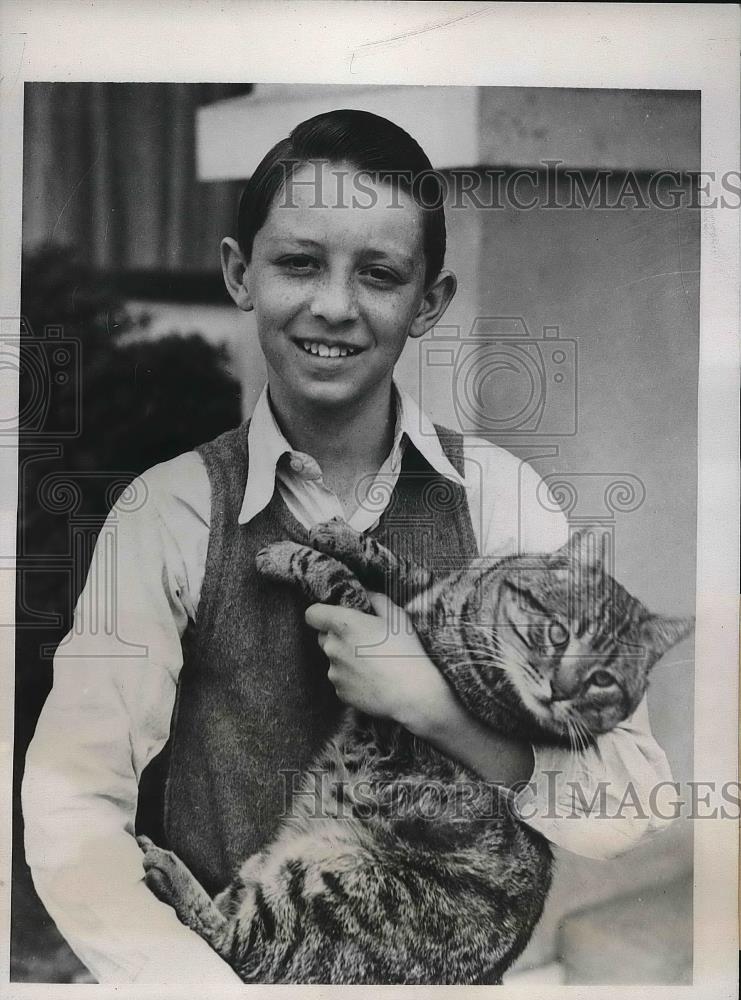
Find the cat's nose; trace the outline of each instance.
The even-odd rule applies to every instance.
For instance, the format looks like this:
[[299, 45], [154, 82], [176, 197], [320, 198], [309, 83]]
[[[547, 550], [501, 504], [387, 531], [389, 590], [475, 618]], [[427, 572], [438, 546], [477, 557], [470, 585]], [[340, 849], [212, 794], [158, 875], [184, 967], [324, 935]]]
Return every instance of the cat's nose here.
[[561, 689], [551, 681], [551, 701], [556, 702], [568, 700], [572, 697], [572, 692]]
[[551, 678], [551, 685], [552, 701], [563, 701], [573, 698], [579, 688], [579, 674], [576, 667], [561, 662]]

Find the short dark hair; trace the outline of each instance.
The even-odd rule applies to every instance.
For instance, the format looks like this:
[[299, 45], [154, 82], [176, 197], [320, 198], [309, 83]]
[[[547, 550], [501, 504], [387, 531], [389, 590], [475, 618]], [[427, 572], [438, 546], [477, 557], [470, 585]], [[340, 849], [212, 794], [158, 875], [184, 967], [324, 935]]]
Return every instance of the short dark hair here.
[[246, 264], [250, 261], [255, 235], [264, 224], [276, 196], [284, 189], [286, 180], [300, 167], [313, 161], [335, 163], [346, 162], [380, 182], [396, 183], [422, 208], [426, 287], [435, 280], [443, 267], [446, 248], [446, 227], [444, 209], [444, 188], [439, 174], [435, 171], [421, 146], [403, 129], [389, 120], [366, 111], [342, 109], [320, 114], [297, 125], [288, 137], [278, 142], [264, 157], [247, 183], [240, 198], [237, 225], [237, 240]]

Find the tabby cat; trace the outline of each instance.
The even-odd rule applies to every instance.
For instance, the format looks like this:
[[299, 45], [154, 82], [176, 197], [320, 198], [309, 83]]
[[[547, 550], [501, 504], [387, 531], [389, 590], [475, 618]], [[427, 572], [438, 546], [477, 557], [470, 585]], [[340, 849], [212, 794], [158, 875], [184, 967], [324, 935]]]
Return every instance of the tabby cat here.
[[[303, 789], [274, 841], [244, 863], [232, 883], [212, 900], [175, 855], [140, 837], [147, 885], [249, 983], [402, 984], [495, 984], [524, 948], [541, 914], [551, 879], [551, 853], [547, 841], [515, 816], [508, 791], [482, 780], [393, 723], [347, 709], [338, 732], [303, 779]], [[472, 565], [437, 581], [426, 571], [401, 561], [372, 538], [355, 533], [339, 519], [313, 529], [310, 548], [288, 541], [268, 546], [257, 555], [258, 570], [271, 579], [299, 585], [309, 602], [336, 603], [372, 612], [366, 589], [387, 592], [404, 604], [426, 650], [467, 710], [498, 732], [580, 750], [597, 735], [611, 729], [635, 711], [646, 690], [649, 669], [664, 652], [692, 629], [692, 620], [655, 617], [604, 571], [585, 534], [575, 534], [564, 548], [545, 556], [511, 556], [484, 567]]]

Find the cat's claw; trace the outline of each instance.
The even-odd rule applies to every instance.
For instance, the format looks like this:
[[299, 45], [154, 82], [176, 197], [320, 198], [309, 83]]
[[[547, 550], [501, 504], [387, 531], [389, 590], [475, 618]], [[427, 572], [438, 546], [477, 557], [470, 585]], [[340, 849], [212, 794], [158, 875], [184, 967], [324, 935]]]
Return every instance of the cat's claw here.
[[361, 553], [363, 544], [363, 536], [354, 530], [341, 517], [335, 517], [328, 521], [317, 524], [310, 529], [309, 536], [311, 546], [319, 551], [332, 555], [337, 555], [340, 559], [344, 556], [356, 555]]
[[288, 541], [284, 541], [271, 544], [259, 550], [255, 558], [255, 565], [260, 574], [274, 580], [283, 581], [291, 579], [291, 561], [298, 547], [296, 543]]
[[144, 869], [146, 885], [160, 900], [170, 905], [177, 911], [192, 877], [181, 861], [170, 851], [159, 848], [149, 837], [139, 835], [136, 839], [144, 855], [142, 863]]

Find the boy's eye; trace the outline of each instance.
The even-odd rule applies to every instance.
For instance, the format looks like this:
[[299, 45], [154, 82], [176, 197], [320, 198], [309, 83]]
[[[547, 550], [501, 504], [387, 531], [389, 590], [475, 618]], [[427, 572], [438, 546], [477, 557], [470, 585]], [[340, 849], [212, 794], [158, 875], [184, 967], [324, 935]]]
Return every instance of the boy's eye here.
[[309, 271], [318, 267], [317, 261], [313, 258], [307, 255], [292, 255], [283, 258], [278, 262], [283, 266], [295, 271]]
[[364, 273], [374, 281], [379, 283], [394, 284], [398, 284], [401, 280], [399, 276], [392, 270], [385, 267], [378, 266], [366, 268]]

